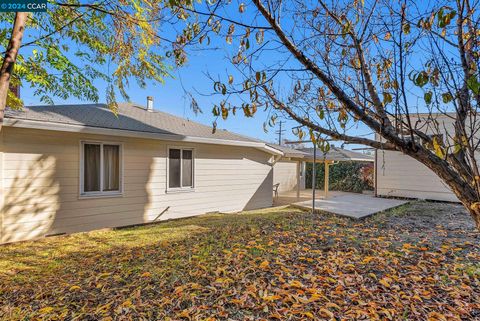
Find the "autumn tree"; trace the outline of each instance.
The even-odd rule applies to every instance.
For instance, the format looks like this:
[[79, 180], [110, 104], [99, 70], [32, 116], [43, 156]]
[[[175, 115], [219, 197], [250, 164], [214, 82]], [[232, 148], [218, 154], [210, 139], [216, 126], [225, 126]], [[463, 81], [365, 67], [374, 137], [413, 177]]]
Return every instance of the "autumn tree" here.
[[[194, 39], [203, 46], [223, 40], [226, 48], [231, 48], [229, 73], [212, 77], [214, 91], [220, 96], [213, 108], [214, 116], [226, 118], [239, 111], [250, 117], [261, 107], [271, 111], [270, 125], [282, 115], [295, 120], [303, 126], [295, 133], [299, 136], [310, 135], [312, 141], [328, 149], [328, 139], [364, 144], [382, 150], [398, 151], [410, 156], [428, 167], [448, 185], [470, 213], [480, 229], [480, 176], [475, 152], [480, 144], [478, 132], [480, 127], [477, 117], [480, 89], [478, 66], [479, 60], [479, 2], [475, 0], [439, 1], [345, 1], [255, 0], [244, 2], [207, 0], [199, 3], [186, 3], [174, 7], [173, 12], [185, 25], [174, 46], [176, 59], [182, 64], [188, 57], [188, 44]], [[376, 138], [355, 135], [354, 127], [360, 123], [369, 128]], [[443, 115], [447, 122], [439, 121], [438, 115]]]
[[[116, 94], [128, 100], [128, 83], [135, 80], [143, 88], [148, 80], [163, 82], [170, 72], [162, 46], [170, 46], [171, 42], [161, 36], [158, 32], [162, 19], [163, 2], [154, 0], [133, 1], [129, 0], [117, 0], [87, 1], [67, 0], [49, 2], [47, 12], [33, 13], [1, 13], [0, 34], [0, 45], [4, 48], [1, 60], [0, 77], [0, 120], [2, 120], [5, 107], [20, 107], [22, 103], [9, 88], [20, 85], [33, 87], [35, 96], [43, 103], [52, 104], [54, 98], [67, 99], [71, 97], [92, 102], [98, 101], [100, 95], [105, 95], [111, 107], [115, 108]], [[95, 84], [96, 79], [108, 83], [107, 93], [100, 93]]]

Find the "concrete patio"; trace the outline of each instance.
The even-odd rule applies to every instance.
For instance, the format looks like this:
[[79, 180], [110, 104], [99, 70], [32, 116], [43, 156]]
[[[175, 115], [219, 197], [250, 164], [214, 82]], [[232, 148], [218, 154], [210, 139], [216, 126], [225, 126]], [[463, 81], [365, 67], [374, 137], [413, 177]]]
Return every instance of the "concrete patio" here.
[[[359, 219], [408, 203], [408, 201], [403, 200], [380, 198], [374, 197], [373, 194], [363, 194], [334, 191], [329, 191], [327, 199], [324, 199], [323, 190], [316, 190], [315, 212], [326, 212], [338, 215]], [[280, 206], [289, 205], [306, 210], [312, 210], [312, 190], [300, 190], [300, 197], [297, 199], [297, 191], [292, 191], [280, 193], [278, 197], [274, 199], [274, 206]]]

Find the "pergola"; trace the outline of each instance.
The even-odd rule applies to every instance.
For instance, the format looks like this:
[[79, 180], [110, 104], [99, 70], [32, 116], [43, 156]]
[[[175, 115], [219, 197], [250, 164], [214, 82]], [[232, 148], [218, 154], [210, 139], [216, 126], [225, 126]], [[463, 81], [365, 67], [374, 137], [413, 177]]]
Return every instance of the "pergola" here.
[[[323, 163], [325, 167], [324, 184], [324, 199], [328, 198], [329, 188], [329, 170], [330, 166], [339, 162], [344, 161], [374, 162], [374, 157], [369, 155], [340, 148], [333, 146], [330, 147], [329, 151], [325, 152], [320, 150], [314, 146], [313, 148], [305, 148], [295, 149], [284, 146], [274, 146], [278, 149], [281, 149], [284, 154], [284, 158], [297, 162], [296, 176], [297, 178], [297, 198], [300, 198], [301, 166], [302, 162]], [[312, 184], [312, 192], [313, 210], [315, 210], [316, 184]], [[312, 166], [312, 182], [316, 182], [316, 166]], [[289, 142], [292, 143], [302, 143], [300, 142]]]

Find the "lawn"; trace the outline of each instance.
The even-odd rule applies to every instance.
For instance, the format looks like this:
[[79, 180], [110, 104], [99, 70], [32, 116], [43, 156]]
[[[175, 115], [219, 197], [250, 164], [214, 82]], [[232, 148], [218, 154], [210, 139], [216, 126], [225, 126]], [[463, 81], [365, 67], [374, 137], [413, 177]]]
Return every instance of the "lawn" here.
[[312, 214], [289, 208], [280, 208], [234, 214], [217, 214], [166, 222], [148, 226], [108, 231], [101, 231], [49, 238], [34, 242], [25, 242], [0, 247], [0, 320], [288, 320], [480, 320], [480, 238], [463, 209], [457, 205], [415, 202], [359, 222], [330, 215]]

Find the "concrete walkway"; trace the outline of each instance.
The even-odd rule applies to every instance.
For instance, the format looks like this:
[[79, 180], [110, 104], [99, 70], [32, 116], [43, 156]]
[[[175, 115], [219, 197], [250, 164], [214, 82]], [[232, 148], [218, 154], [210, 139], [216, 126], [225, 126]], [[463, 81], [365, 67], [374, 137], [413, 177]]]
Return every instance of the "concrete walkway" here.
[[[408, 201], [403, 200], [379, 198], [369, 195], [353, 193], [338, 192], [330, 194], [329, 199], [317, 199], [315, 202], [316, 211], [321, 212], [326, 212], [358, 219], [362, 218], [408, 203]], [[292, 206], [306, 210], [312, 210], [312, 199], [293, 203], [290, 205]], [[321, 197], [321, 192], [319, 192], [319, 197]]]

